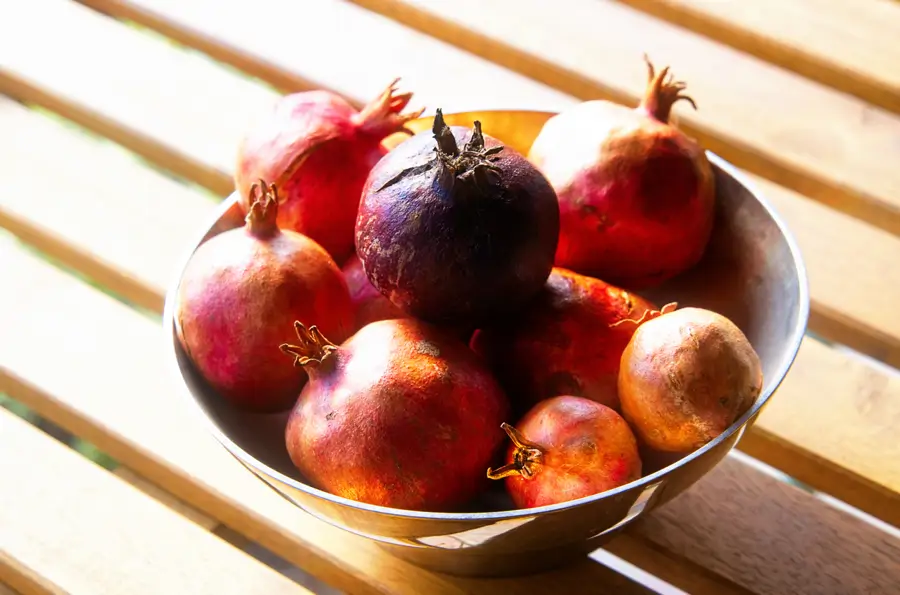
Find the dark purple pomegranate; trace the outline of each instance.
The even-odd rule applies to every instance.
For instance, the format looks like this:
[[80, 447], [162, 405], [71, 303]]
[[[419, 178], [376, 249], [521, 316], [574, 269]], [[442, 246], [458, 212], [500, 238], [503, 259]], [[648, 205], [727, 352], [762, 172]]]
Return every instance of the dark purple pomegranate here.
[[524, 156], [482, 132], [480, 122], [476, 121], [473, 129], [446, 125], [439, 109], [431, 132], [423, 131], [404, 141], [381, 159], [371, 171], [362, 193], [356, 225], [356, 248], [370, 282], [402, 310], [418, 318], [435, 323], [473, 327], [520, 307], [540, 290], [551, 271], [559, 234], [559, 209], [555, 193], [546, 179]]

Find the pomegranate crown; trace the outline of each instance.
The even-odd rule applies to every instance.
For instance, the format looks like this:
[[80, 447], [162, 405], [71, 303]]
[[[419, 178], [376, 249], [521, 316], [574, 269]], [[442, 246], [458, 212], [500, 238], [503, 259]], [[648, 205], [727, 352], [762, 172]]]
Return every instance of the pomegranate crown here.
[[480, 121], [474, 120], [472, 135], [461, 151], [450, 128], [444, 121], [442, 110], [437, 108], [432, 129], [437, 145], [436, 151], [439, 159], [448, 170], [460, 181], [471, 184], [477, 189], [485, 193], [501, 170], [493, 161], [499, 159], [495, 156], [503, 150], [504, 146], [500, 145], [486, 149]]
[[251, 186], [249, 194], [250, 207], [245, 222], [250, 232], [258, 236], [272, 235], [278, 229], [276, 224], [279, 200], [275, 184], [268, 184], [261, 179]]
[[409, 176], [421, 174], [437, 166], [441, 167], [452, 175], [451, 180], [463, 182], [465, 186], [483, 195], [488, 194], [502, 171], [493, 162], [500, 158], [495, 156], [505, 148], [502, 144], [486, 149], [480, 121], [475, 120], [471, 137], [461, 151], [450, 128], [445, 122], [441, 109], [437, 108], [433, 123], [432, 130], [436, 145], [434, 149], [437, 157], [422, 164], [405, 169], [382, 185], [377, 191], [383, 190]]
[[686, 83], [679, 81], [674, 81], [667, 65], [658, 74], [646, 53], [644, 59], [648, 69], [648, 84], [644, 96], [639, 107], [661, 122], [668, 123], [672, 107], [678, 100], [685, 100], [696, 110], [697, 106], [694, 100], [689, 96], [683, 93], [686, 88]]
[[513, 455], [513, 462], [496, 469], [488, 467], [487, 478], [497, 480], [516, 475], [529, 479], [533, 477], [537, 467], [541, 464], [544, 453], [543, 447], [529, 441], [514, 427], [504, 421], [500, 427], [505, 431], [516, 448]]
[[325, 337], [314, 324], [308, 328], [299, 321], [294, 321], [294, 328], [299, 340], [299, 345], [284, 343], [280, 345], [281, 351], [294, 358], [294, 366], [306, 366], [310, 364], [321, 364], [326, 357], [338, 348]]
[[362, 109], [359, 113], [354, 116], [354, 121], [363, 132], [383, 137], [396, 132], [402, 132], [412, 135], [413, 131], [405, 126], [408, 122], [421, 116], [425, 108], [404, 114], [400, 113], [408, 106], [413, 94], [411, 92], [403, 93], [397, 93], [397, 84], [401, 78], [395, 78], [381, 94]]

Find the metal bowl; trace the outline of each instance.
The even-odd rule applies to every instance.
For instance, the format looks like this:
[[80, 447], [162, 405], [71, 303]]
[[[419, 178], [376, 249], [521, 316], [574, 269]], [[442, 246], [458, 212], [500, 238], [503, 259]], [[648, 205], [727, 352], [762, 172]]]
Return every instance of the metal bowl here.
[[[206, 386], [180, 346], [174, 334], [173, 303], [181, 273], [196, 245], [221, 232], [244, 224], [232, 194], [183, 260], [165, 303], [166, 352], [174, 368], [179, 390], [196, 407], [218, 441], [256, 476], [308, 513], [353, 533], [373, 539], [394, 554], [418, 565], [454, 574], [478, 576], [518, 574], [538, 571], [572, 561], [599, 547], [622, 527], [675, 497], [713, 468], [734, 446], [759, 415], [793, 363], [807, 325], [809, 303], [806, 272], [797, 246], [786, 226], [770, 206], [727, 162], [709, 153], [717, 177], [717, 225], [703, 261], [692, 270], [646, 295], [660, 303], [671, 301], [713, 309], [732, 319], [745, 333], [761, 358], [765, 379], [761, 395], [751, 409], [714, 441], [678, 460], [645, 459], [645, 476], [625, 486], [578, 500], [532, 509], [516, 510], [502, 491], [502, 481], [469, 511], [457, 513], [429, 513], [374, 506], [339, 497], [308, 485], [290, 462], [282, 438], [287, 415], [254, 415], [232, 409]], [[554, 114], [546, 112], [488, 111], [444, 115], [448, 124], [471, 126], [475, 119], [482, 121], [484, 131], [525, 154], [545, 121]], [[432, 118], [421, 118], [410, 125], [417, 131], [431, 128]], [[406, 137], [395, 134], [387, 142], [394, 146]]]

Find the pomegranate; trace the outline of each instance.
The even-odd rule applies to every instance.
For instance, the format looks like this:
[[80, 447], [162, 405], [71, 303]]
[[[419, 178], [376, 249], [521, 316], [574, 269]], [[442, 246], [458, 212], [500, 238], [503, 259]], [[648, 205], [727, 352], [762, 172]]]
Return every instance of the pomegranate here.
[[484, 357], [518, 408], [523, 412], [543, 399], [562, 394], [584, 397], [618, 409], [617, 382], [621, 356], [642, 316], [657, 308], [647, 300], [598, 279], [581, 275], [562, 268], [554, 268], [542, 291], [518, 315], [478, 329], [471, 343], [472, 349]]
[[342, 497], [372, 504], [412, 510], [447, 511], [464, 504], [485, 487], [484, 471], [503, 441], [494, 429], [508, 416], [509, 405], [505, 393], [477, 357], [450, 331], [410, 318], [378, 321], [368, 324], [339, 347], [329, 342], [316, 327], [295, 323], [299, 345], [283, 344], [281, 349], [307, 370], [311, 380], [302, 390], [286, 427], [286, 446], [293, 463], [313, 485]]
[[711, 233], [714, 217], [714, 177], [703, 148], [668, 121], [673, 104], [684, 99], [696, 108], [693, 99], [683, 94], [685, 85], [668, 77], [668, 67], [657, 74], [648, 59], [649, 81], [644, 98], [635, 110], [604, 100], [585, 101], [548, 119], [527, 155], [546, 176], [558, 195], [560, 210], [560, 237], [554, 264], [632, 289], [652, 287], [694, 266], [703, 255]]
[[685, 453], [697, 449], [723, 432], [752, 405], [762, 390], [763, 375], [759, 358], [744, 334], [732, 321], [717, 313], [699, 308], [690, 307], [665, 314], [640, 325], [623, 353], [618, 385], [622, 412], [642, 442], [659, 451]]
[[400, 144], [373, 167], [362, 194], [356, 228], [356, 249], [372, 284], [407, 314], [430, 322], [471, 328], [523, 305], [538, 292], [550, 273], [559, 231], [559, 217], [556, 196], [544, 177], [520, 154], [483, 133], [477, 120], [471, 132], [462, 126], [447, 126], [439, 109], [431, 132], [423, 131]]
[[290, 408], [306, 380], [304, 372], [285, 365], [277, 345], [291, 338], [291, 322], [298, 318], [315, 318], [338, 340], [346, 339], [353, 330], [354, 314], [347, 286], [339, 269], [327, 252], [312, 240], [298, 233], [279, 229], [276, 223], [278, 207], [276, 186], [261, 181], [249, 189], [253, 202], [243, 227], [218, 234], [199, 246], [187, 265], [178, 290], [175, 316], [177, 337], [200, 373], [223, 398], [244, 409], [260, 412], [280, 411]]
[[[279, 188], [283, 201], [279, 210], [278, 223], [281, 228], [300, 232], [321, 244], [340, 265], [353, 251], [353, 232], [361, 190], [371, 168], [387, 151], [381, 140], [396, 132], [412, 133], [405, 127], [408, 121], [421, 115], [422, 111], [401, 114], [411, 99], [412, 93], [397, 94], [397, 79], [379, 96], [359, 112], [341, 97], [329, 91], [317, 90], [289, 94], [278, 99], [270, 112], [246, 134], [239, 147], [234, 183], [241, 198], [248, 196], [249, 187], [258, 178], [270, 180]], [[245, 210], [251, 205], [243, 199], [240, 203]]]
[[489, 468], [487, 474], [490, 479], [506, 479], [506, 488], [517, 508], [533, 508], [578, 499], [618, 487], [640, 478], [642, 466], [636, 439], [625, 420], [612, 409], [596, 402], [574, 396], [564, 395], [541, 401], [521, 419], [517, 429], [505, 423], [501, 426], [512, 441], [507, 454], [507, 464], [497, 469]]
[[374, 321], [407, 317], [404, 313], [388, 299], [379, 292], [369, 281], [358, 257], [354, 254], [344, 264], [342, 271], [349, 288], [351, 298], [355, 306], [356, 314], [356, 330]]

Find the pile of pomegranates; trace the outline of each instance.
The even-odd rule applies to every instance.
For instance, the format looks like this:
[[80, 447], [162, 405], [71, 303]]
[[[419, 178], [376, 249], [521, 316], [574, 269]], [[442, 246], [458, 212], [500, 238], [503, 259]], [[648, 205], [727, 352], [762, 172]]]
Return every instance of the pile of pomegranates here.
[[[414, 134], [407, 125], [423, 111], [404, 112], [413, 94], [397, 92], [395, 81], [361, 111], [334, 93], [318, 90], [282, 96], [240, 144], [234, 185], [246, 225], [211, 237], [196, 250], [183, 275], [176, 300], [176, 336], [197, 370], [221, 399], [246, 415], [279, 414], [285, 419], [284, 446], [302, 481], [340, 497], [379, 506], [422, 511], [484, 510], [481, 495], [505, 490], [511, 507], [532, 508], [587, 497], [629, 484], [647, 472], [646, 453], [685, 455], [703, 446], [730, 428], [762, 392], [760, 358], [740, 329], [721, 314], [688, 304], [656, 303], [639, 294], [693, 269], [703, 256], [714, 226], [715, 180], [702, 147], [669, 122], [671, 107], [680, 99], [695, 105], [665, 67], [658, 73], [648, 61], [649, 79], [644, 98], [635, 110], [606, 101], [586, 101], [550, 118], [524, 155], [474, 121], [471, 126], [448, 126], [439, 108], [426, 130]], [[397, 131], [409, 135], [389, 150], [382, 141]]]

